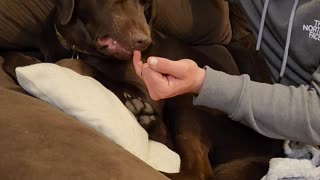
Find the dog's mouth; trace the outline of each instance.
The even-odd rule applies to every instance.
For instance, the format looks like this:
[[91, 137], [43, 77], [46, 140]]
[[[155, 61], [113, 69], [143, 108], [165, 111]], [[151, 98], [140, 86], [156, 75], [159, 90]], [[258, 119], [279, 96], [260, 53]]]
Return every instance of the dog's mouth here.
[[129, 60], [131, 59], [133, 54], [133, 50], [145, 51], [152, 43], [152, 39], [150, 35], [147, 33], [138, 32], [129, 32], [130, 36], [126, 37], [129, 39], [126, 41], [122, 41], [123, 39], [122, 40], [109, 35], [98, 36], [96, 40], [97, 46], [99, 51], [107, 55], [112, 56], [121, 60]]
[[127, 60], [131, 58], [133, 53], [134, 48], [132, 47], [126, 46], [121, 43], [121, 42], [109, 36], [102, 36], [97, 38], [97, 43], [99, 46], [99, 48], [100, 50], [108, 55], [113, 56], [120, 59]]

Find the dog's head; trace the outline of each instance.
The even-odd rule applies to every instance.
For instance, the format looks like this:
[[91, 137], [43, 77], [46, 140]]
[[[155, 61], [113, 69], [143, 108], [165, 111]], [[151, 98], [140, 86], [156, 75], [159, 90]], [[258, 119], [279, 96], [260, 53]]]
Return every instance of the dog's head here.
[[143, 51], [152, 43], [150, 32], [150, 28], [148, 24], [148, 18], [151, 15], [145, 15], [150, 12], [151, 0], [56, 0], [56, 26], [58, 34], [63, 37], [63, 41], [67, 44], [90, 54], [102, 54], [120, 59], [127, 60], [131, 58], [133, 49]]

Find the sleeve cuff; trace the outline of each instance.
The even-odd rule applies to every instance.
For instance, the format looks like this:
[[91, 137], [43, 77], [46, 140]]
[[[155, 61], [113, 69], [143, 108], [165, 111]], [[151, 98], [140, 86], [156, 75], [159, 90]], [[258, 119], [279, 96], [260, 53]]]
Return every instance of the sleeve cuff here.
[[240, 102], [241, 97], [245, 84], [245, 79], [250, 77], [248, 75], [244, 75], [238, 76], [229, 75], [223, 72], [214, 70], [207, 66], [205, 66], [206, 72], [204, 83], [197, 97], [194, 97], [193, 102], [194, 105], [201, 105], [220, 110], [230, 115], [236, 110]]

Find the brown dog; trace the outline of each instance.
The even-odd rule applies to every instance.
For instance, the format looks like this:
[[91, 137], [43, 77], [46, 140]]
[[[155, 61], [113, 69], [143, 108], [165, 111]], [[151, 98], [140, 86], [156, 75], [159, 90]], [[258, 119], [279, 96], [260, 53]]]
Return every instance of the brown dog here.
[[[177, 97], [164, 102], [154, 102], [150, 99], [142, 82], [135, 75], [131, 62], [125, 61], [111, 60], [110, 56], [120, 59], [129, 59], [132, 49], [144, 50], [150, 43], [150, 30], [144, 13], [149, 13], [148, 2], [138, 1], [122, 1], [110, 0], [100, 1], [86, 0], [82, 1], [64, 0], [57, 0], [56, 4], [42, 5], [48, 9], [42, 11], [38, 18], [45, 17], [40, 27], [42, 35], [34, 41], [26, 40], [27, 44], [12, 40], [11, 44], [5, 42], [0, 44], [8, 44], [14, 47], [16, 42], [21, 43], [21, 48], [40, 48], [48, 61], [64, 55], [68, 52], [61, 49], [60, 42], [64, 46], [84, 53], [81, 58], [101, 71], [87, 74], [96, 78], [119, 96], [131, 111], [135, 113], [139, 121], [144, 125], [153, 139], [169, 144], [181, 155], [182, 161], [181, 173], [174, 175], [167, 175], [175, 179], [206, 179], [210, 178], [221, 179], [259, 179], [265, 174], [269, 159], [277, 154], [280, 149], [280, 142], [266, 138], [243, 126], [229, 120], [227, 116], [220, 112], [203, 108], [197, 108], [192, 105], [192, 96], [188, 95]], [[202, 53], [187, 46], [174, 39], [169, 38], [154, 30], [152, 37], [153, 45], [144, 55], [158, 55], [173, 59], [189, 58], [196, 60], [200, 66], [208, 65], [215, 69], [224, 71], [230, 74], [240, 74], [231, 56], [224, 47], [217, 45], [208, 46], [203, 51], [211, 51], [211, 53]], [[15, 66], [30, 64], [30, 59], [24, 56], [12, 55], [6, 57], [6, 70], [12, 73]], [[105, 55], [110, 58], [99, 57], [89, 57], [84, 54]], [[168, 135], [167, 129], [163, 122], [167, 124], [172, 136]], [[32, 1], [25, 2], [23, 0], [20, 4], [27, 4]], [[53, 16], [56, 8], [58, 16]], [[59, 39], [53, 38], [56, 32]], [[56, 18], [56, 27], [53, 23]], [[18, 36], [25, 37], [22, 33]], [[29, 59], [27, 64], [24, 59]], [[87, 69], [86, 64], [82, 68]], [[40, 30], [36, 28], [31, 30]]]

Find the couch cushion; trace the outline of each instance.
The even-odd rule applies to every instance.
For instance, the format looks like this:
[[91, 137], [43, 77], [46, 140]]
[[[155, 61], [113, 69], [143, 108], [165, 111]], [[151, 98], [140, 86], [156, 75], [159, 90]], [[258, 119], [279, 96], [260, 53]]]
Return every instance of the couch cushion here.
[[[66, 114], [44, 102], [27, 95], [5, 74], [1, 67], [0, 72], [0, 147], [0, 177], [3, 179], [95, 179], [118, 179], [122, 180], [133, 179], [167, 179], [167, 178], [147, 165], [94, 130], [85, 126]], [[0, 59], [1, 65], [3, 60]]]

